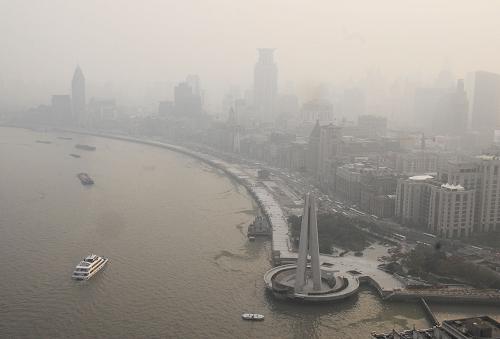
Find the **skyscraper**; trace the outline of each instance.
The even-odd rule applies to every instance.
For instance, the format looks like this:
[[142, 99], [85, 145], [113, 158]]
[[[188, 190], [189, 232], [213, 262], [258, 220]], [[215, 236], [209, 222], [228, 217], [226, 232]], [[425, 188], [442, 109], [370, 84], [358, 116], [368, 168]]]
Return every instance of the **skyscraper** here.
[[74, 73], [72, 81], [72, 99], [71, 97], [72, 104], [73, 118], [75, 123], [82, 124], [86, 124], [86, 106], [85, 83], [85, 78], [81, 69], [79, 66], [77, 66]]
[[462, 135], [466, 132], [467, 128], [468, 112], [469, 105], [467, 96], [465, 91], [464, 80], [460, 78], [457, 82], [456, 90], [452, 95], [451, 109], [452, 115], [450, 121], [452, 126], [452, 130], [456, 134]]
[[277, 96], [277, 79], [278, 73], [277, 66], [273, 58], [274, 49], [266, 48], [258, 49], [259, 57], [254, 69], [254, 103], [259, 119], [264, 122], [272, 122], [275, 118], [275, 108]]
[[470, 80], [469, 86], [471, 90], [471, 128], [478, 131], [493, 131], [495, 127], [499, 127], [500, 121], [500, 75], [494, 73], [482, 71], [475, 72]]

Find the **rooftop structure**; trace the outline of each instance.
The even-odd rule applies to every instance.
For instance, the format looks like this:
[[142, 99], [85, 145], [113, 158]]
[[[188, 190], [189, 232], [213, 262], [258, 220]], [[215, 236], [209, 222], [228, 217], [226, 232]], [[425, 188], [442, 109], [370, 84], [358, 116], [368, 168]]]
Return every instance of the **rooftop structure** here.
[[392, 332], [385, 334], [372, 334], [372, 338], [381, 339], [493, 339], [500, 338], [500, 324], [493, 319], [487, 316], [482, 316], [478, 317], [474, 317], [454, 320], [447, 320], [443, 321], [442, 325], [427, 329], [416, 329], [400, 331], [393, 330]]

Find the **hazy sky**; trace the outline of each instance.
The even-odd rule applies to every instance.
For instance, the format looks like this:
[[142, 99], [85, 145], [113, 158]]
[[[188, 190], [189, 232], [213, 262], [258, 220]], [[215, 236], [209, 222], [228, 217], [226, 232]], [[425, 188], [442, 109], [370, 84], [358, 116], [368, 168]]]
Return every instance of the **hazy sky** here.
[[90, 92], [96, 92], [106, 83], [140, 103], [146, 92], [166, 88], [165, 98], [172, 97], [170, 86], [192, 72], [199, 75], [210, 99], [216, 103], [230, 85], [239, 85], [242, 90], [252, 84], [253, 70], [258, 47], [275, 47], [281, 85], [292, 80], [298, 92], [319, 82], [343, 83], [361, 78], [371, 69], [377, 69], [389, 79], [399, 75], [416, 74], [429, 79], [436, 76], [447, 60], [458, 77], [471, 70], [482, 69], [500, 72], [500, 1], [438, 0], [373, 0], [359, 1], [311, 0], [307, 1], [285, 0], [179, 0], [175, 1], [131, 0], [0, 0], [0, 76], [1, 102], [12, 101], [31, 104], [41, 100], [48, 102], [52, 93], [68, 93], [72, 74], [76, 63], [80, 64], [91, 87]]

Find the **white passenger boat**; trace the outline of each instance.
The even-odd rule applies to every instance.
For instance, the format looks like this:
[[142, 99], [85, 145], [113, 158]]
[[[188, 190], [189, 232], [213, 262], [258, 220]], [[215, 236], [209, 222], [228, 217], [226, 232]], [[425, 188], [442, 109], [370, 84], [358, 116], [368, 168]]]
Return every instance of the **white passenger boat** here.
[[78, 280], [87, 280], [89, 279], [102, 269], [109, 259], [95, 255], [96, 254], [91, 254], [83, 259], [76, 267], [75, 271], [73, 273], [72, 278]]
[[264, 315], [251, 313], [245, 313], [241, 315], [242, 319], [247, 320], [259, 321], [264, 320]]

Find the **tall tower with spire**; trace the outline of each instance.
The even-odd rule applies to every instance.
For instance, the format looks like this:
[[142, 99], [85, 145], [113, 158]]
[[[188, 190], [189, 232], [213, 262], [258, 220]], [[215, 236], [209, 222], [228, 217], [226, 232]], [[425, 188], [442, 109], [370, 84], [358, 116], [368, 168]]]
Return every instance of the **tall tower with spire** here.
[[85, 82], [85, 78], [81, 69], [80, 66], [77, 66], [74, 73], [72, 81], [72, 102], [73, 120], [78, 124], [86, 124], [86, 105]]

